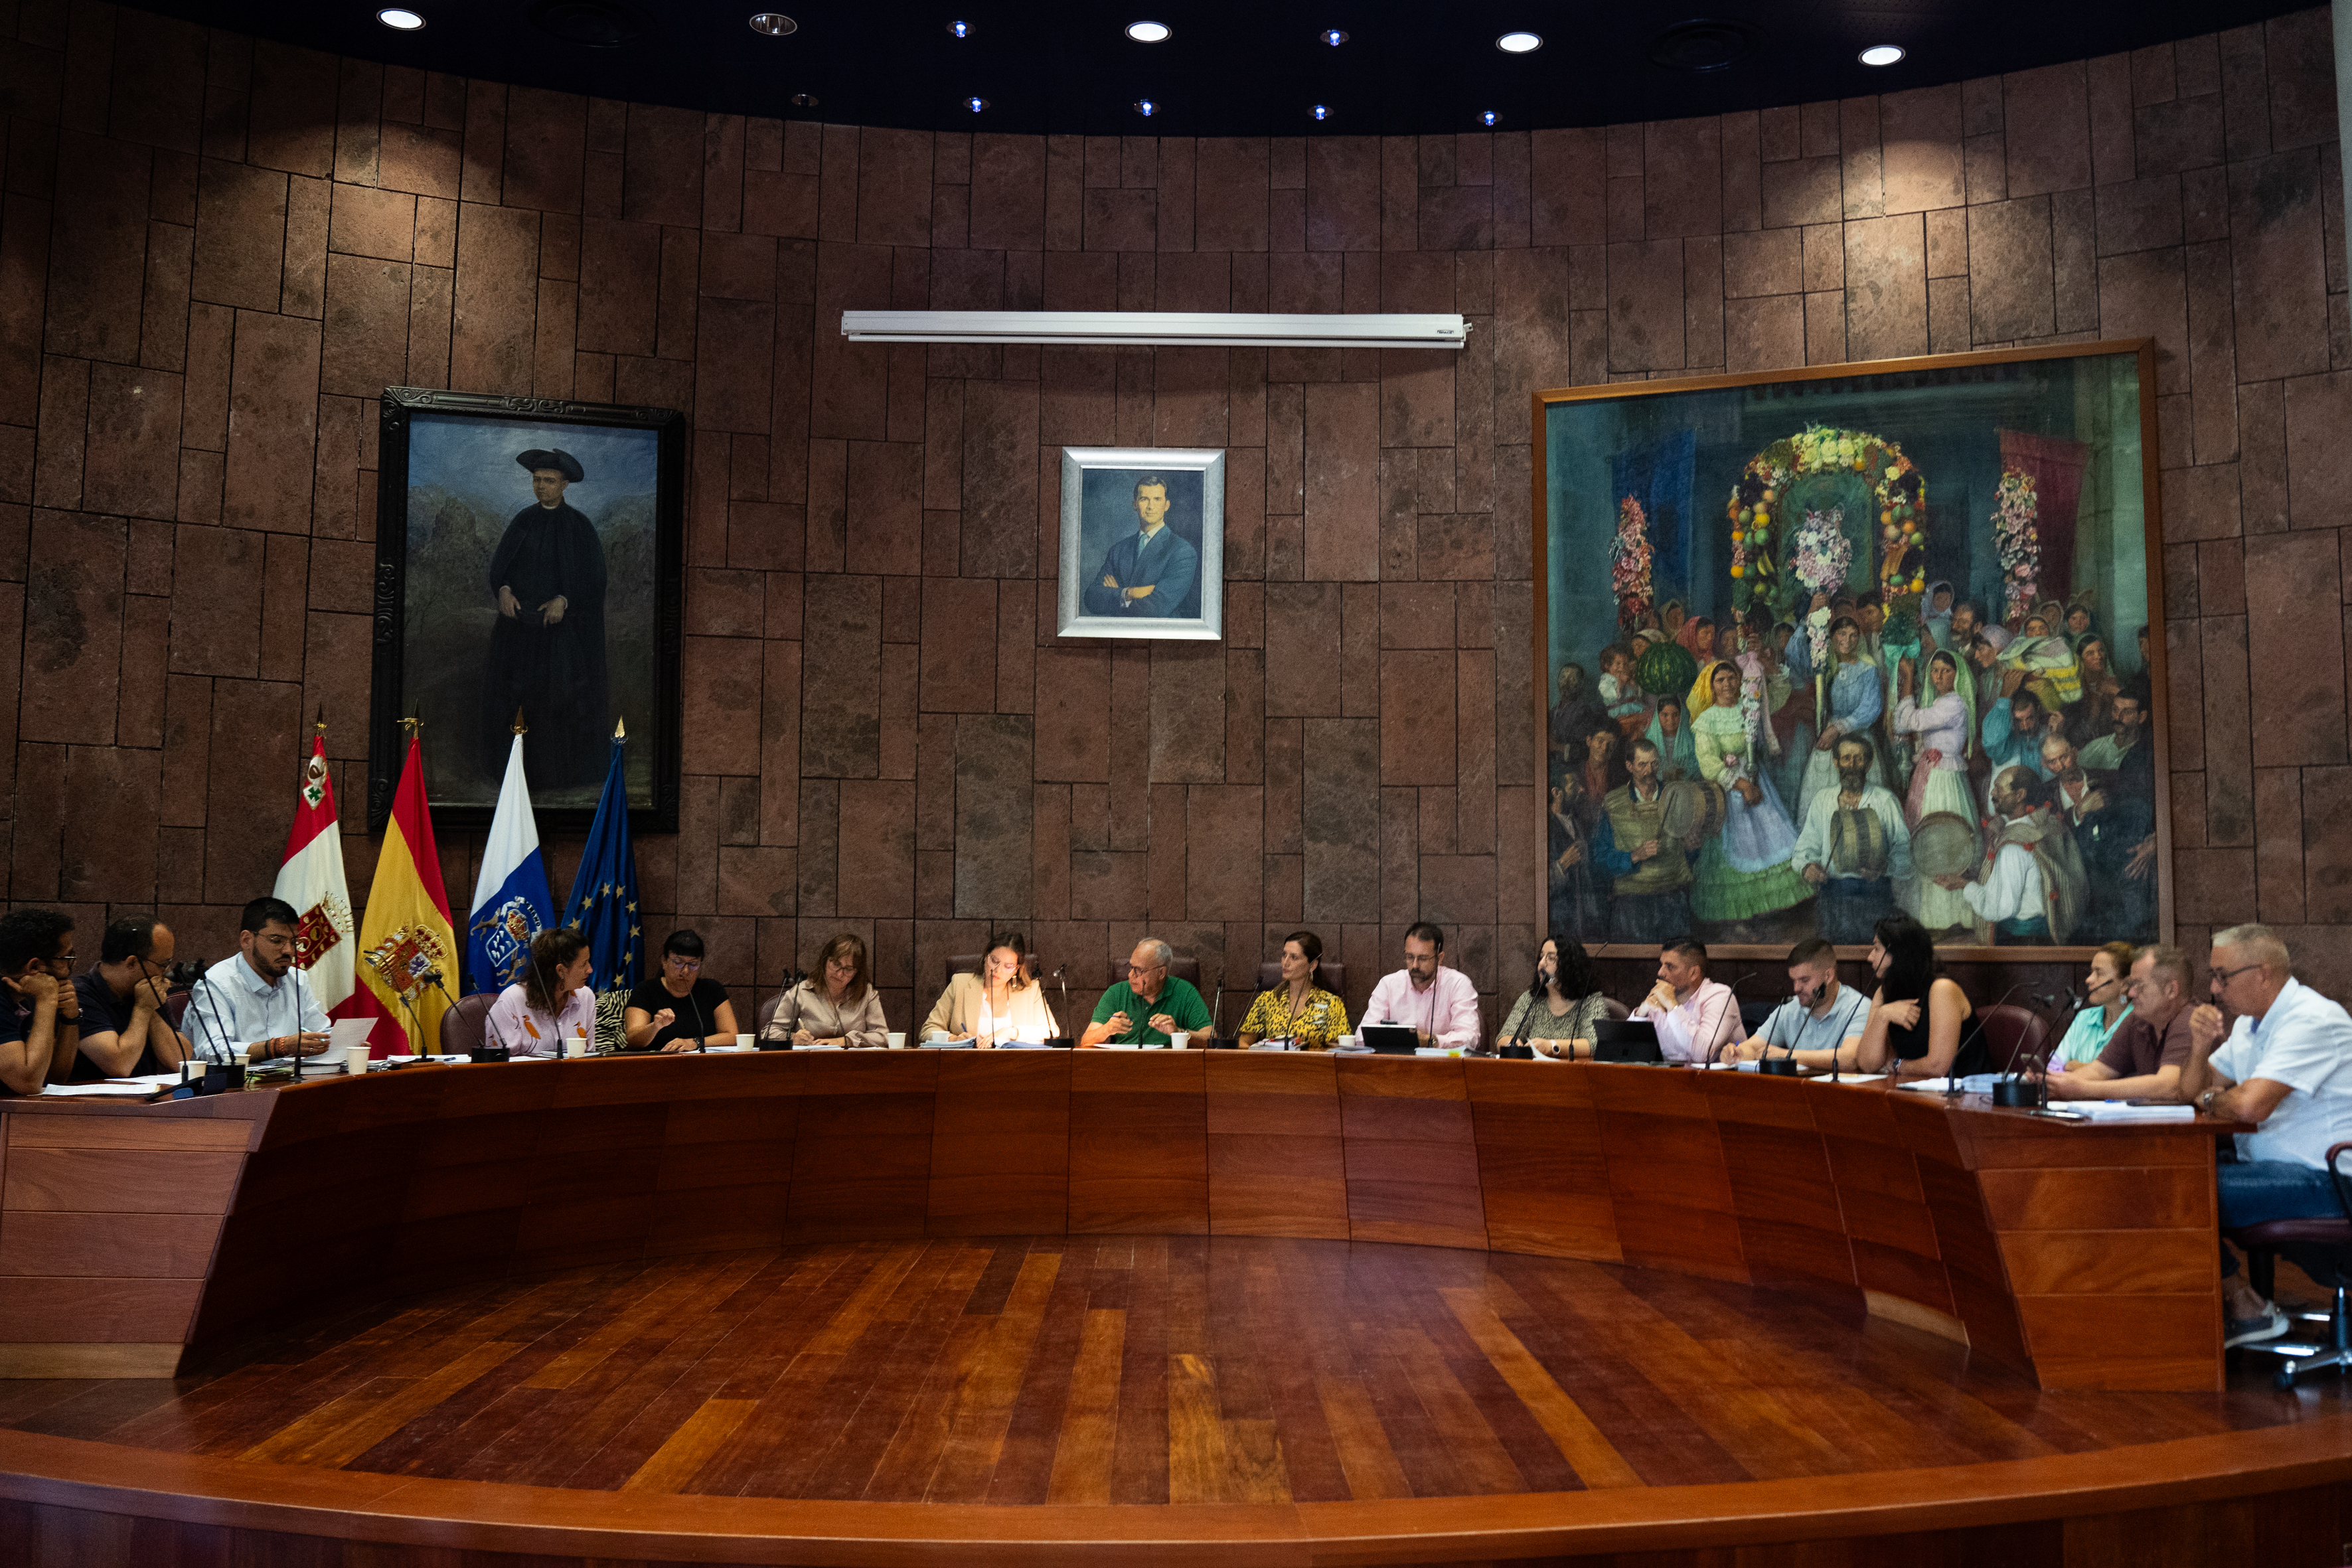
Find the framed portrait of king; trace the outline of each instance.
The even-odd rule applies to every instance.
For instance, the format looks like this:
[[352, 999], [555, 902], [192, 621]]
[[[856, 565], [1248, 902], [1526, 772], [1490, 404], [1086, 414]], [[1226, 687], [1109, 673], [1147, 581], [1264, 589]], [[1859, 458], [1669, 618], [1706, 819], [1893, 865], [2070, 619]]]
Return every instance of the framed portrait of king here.
[[1119, 637], [1215, 640], [1222, 637], [1223, 452], [1200, 449], [1066, 447], [1063, 448], [1057, 635], [1066, 637]]
[[1535, 722], [1547, 773], [1538, 902], [1545, 929], [1632, 952], [1685, 934], [1763, 957], [1816, 933], [1855, 953], [1885, 916], [1907, 915], [1963, 956], [2079, 958], [2108, 942], [2168, 942], [2172, 926], [2154, 346], [2133, 340], [1546, 391], [1534, 397]]
[[496, 805], [519, 716], [533, 813], [542, 831], [586, 830], [607, 777], [616, 730], [625, 730], [623, 766], [634, 830], [675, 831], [677, 812], [680, 616], [685, 419], [675, 410], [390, 387], [382, 399], [369, 804], [372, 827], [387, 816], [404, 752], [404, 720], [419, 720], [427, 795], [436, 819], [456, 826], [488, 825]]

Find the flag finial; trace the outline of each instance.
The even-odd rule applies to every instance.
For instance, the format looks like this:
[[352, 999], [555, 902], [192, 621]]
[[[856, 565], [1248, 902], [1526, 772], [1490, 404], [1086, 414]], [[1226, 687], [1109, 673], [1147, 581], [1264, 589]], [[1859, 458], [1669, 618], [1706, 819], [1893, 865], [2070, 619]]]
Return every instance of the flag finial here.
[[618, 719], [614, 732], [614, 740], [619, 741], [625, 739], [625, 719]]
[[413, 741], [420, 733], [423, 721], [420, 716], [412, 715], [399, 721], [399, 727], [406, 732]]
[[527, 733], [528, 728], [523, 720], [523, 710], [520, 705], [516, 710], [510, 729], [511, 732], [518, 736]]
[[323, 736], [327, 727], [324, 719], [323, 701], [319, 704], [313, 728], [319, 735]]

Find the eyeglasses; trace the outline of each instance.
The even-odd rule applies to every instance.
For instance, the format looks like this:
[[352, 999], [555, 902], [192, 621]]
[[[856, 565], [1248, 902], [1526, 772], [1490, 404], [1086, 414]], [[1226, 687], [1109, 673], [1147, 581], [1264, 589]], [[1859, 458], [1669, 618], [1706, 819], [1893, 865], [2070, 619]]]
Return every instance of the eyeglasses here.
[[701, 961], [673, 955], [667, 956], [667, 962], [684, 971], [690, 972], [698, 971], [701, 966]]
[[2211, 971], [2210, 979], [2214, 984], [2226, 985], [2238, 975], [2266, 968], [2266, 964], [2256, 963], [2239, 966], [2227, 970]]
[[1130, 963], [1127, 966], [1127, 972], [1130, 974], [1142, 974], [1153, 973], [1164, 969], [1165, 965], [1139, 965]]

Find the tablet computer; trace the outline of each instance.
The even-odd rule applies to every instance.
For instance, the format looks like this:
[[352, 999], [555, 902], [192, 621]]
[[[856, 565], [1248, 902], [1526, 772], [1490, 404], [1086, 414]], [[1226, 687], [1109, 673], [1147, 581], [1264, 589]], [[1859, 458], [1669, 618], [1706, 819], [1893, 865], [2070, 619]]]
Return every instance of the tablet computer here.
[[1664, 1061], [1654, 1023], [1647, 1020], [1603, 1020], [1594, 1023], [1594, 1060], [1603, 1062], [1655, 1064]]
[[1359, 1033], [1361, 1042], [1377, 1054], [1412, 1056], [1419, 1045], [1417, 1032], [1410, 1026], [1392, 1025], [1367, 1025], [1360, 1027]]

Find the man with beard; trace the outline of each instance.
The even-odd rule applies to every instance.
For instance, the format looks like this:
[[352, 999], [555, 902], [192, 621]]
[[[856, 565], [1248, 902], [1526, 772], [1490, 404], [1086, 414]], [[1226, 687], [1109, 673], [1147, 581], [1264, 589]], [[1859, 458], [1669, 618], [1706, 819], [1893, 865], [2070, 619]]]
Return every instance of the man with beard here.
[[1551, 740], [1556, 747], [1581, 748], [1591, 731], [1609, 721], [1607, 715], [1587, 685], [1587, 671], [1580, 664], [1571, 663], [1561, 666], [1558, 679], [1558, 700], [1549, 712]]
[[184, 1016], [196, 1058], [226, 1063], [235, 1050], [246, 1050], [251, 1062], [283, 1057], [317, 1055], [327, 1047], [329, 1021], [309, 983], [308, 973], [294, 966], [299, 917], [290, 905], [271, 896], [248, 902], [240, 917], [238, 952], [212, 965], [195, 984]]
[[562, 449], [530, 449], [515, 458], [530, 474], [534, 502], [514, 514], [491, 557], [487, 583], [497, 607], [487, 654], [478, 739], [485, 768], [496, 778], [509, 753], [517, 710], [531, 733], [524, 762], [533, 791], [596, 783], [605, 772], [612, 723], [607, 690], [605, 620], [606, 567], [603, 545], [593, 521], [563, 500], [568, 486], [585, 478], [579, 460]]
[[1589, 835], [1579, 806], [1582, 787], [1579, 774], [1570, 770], [1551, 784], [1548, 825], [1549, 850], [1548, 873], [1549, 931], [1589, 944], [1604, 941], [1607, 933], [1605, 879], [1596, 878], [1590, 861]]
[[1875, 921], [1895, 910], [1895, 886], [1912, 876], [1909, 831], [1901, 804], [1890, 791], [1868, 781], [1872, 747], [1863, 736], [1846, 736], [1838, 742], [1835, 758], [1839, 784], [1820, 791], [1808, 805], [1791, 861], [1807, 882], [1818, 889], [1814, 923], [1822, 937], [1833, 943], [1858, 945], [1871, 942]]
[[1609, 937], [1613, 942], [1650, 944], [1683, 940], [1690, 926], [1689, 890], [1695, 879], [1687, 856], [1696, 842], [1670, 836], [1664, 828], [1664, 791], [1659, 780], [1659, 748], [1645, 737], [1632, 743], [1629, 783], [1608, 793], [1589, 843], [1589, 862], [1613, 879]]
[[2147, 705], [2147, 687], [2137, 680], [2118, 690], [2114, 699], [2114, 729], [2082, 749], [2080, 765], [2096, 783], [2107, 807], [2088, 820], [2080, 840], [2091, 889], [2084, 927], [2087, 931], [2137, 940], [2152, 932], [2155, 917], [2155, 809], [2152, 747], [2145, 736]]

